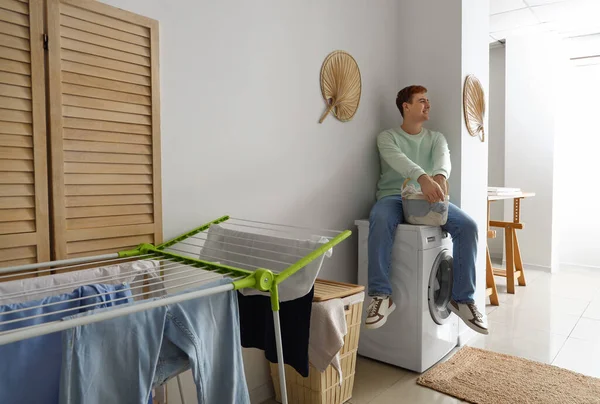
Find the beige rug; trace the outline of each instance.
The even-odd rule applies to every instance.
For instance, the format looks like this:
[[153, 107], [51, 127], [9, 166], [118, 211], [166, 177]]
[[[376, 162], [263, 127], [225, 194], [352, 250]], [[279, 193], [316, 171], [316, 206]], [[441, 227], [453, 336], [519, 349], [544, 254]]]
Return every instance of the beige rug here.
[[591, 377], [553, 366], [517, 357], [469, 347], [464, 347], [446, 362], [437, 365], [417, 379], [417, 383], [438, 391], [472, 403], [483, 404], [514, 404], [518, 403], [563, 404], [585, 404], [600, 403], [600, 379]]

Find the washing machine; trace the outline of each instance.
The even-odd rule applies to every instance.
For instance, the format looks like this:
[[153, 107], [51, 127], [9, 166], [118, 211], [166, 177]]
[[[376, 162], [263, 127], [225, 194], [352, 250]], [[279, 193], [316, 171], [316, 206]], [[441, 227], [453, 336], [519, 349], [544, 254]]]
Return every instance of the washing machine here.
[[[398, 225], [393, 248], [390, 278], [396, 310], [389, 316], [385, 325], [377, 329], [366, 329], [362, 322], [358, 351], [360, 355], [417, 372], [423, 372], [438, 362], [458, 345], [459, 321], [458, 317], [446, 308], [451, 297], [452, 283], [452, 242], [450, 236], [438, 227], [407, 225]], [[368, 288], [368, 242], [369, 224], [368, 220], [358, 220], [359, 253], [358, 282]], [[367, 295], [365, 303], [365, 309], [371, 300]]]

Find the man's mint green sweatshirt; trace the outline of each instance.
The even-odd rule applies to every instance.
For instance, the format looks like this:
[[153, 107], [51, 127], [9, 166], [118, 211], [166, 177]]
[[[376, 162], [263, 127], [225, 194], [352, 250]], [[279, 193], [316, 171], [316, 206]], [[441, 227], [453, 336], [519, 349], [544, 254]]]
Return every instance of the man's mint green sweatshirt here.
[[447, 142], [441, 133], [423, 128], [419, 134], [411, 135], [400, 128], [395, 128], [384, 131], [377, 136], [377, 144], [380, 156], [381, 174], [378, 183], [377, 200], [387, 196], [401, 194], [402, 184], [407, 177], [416, 182], [421, 175], [426, 174], [433, 176], [441, 174], [449, 178], [451, 170], [450, 154]]

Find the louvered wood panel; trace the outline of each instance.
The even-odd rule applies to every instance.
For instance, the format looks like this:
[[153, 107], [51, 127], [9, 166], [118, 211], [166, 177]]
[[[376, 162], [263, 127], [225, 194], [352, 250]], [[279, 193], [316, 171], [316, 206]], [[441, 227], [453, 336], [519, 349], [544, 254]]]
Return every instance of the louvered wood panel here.
[[153, 206], [153, 194], [137, 194], [135, 195], [117, 195], [115, 196], [111, 195], [89, 196], [67, 196], [66, 201], [66, 207], [92, 207], [115, 206], [122, 206], [144, 204]]
[[7, 59], [29, 63], [31, 62], [31, 57], [30, 52], [23, 51], [16, 49], [0, 45], [0, 54], [2, 54], [4, 59]]
[[[17, 266], [35, 263], [39, 261], [35, 258], [24, 258], [26, 259], [21, 259], [4, 261], [0, 262], [0, 267], [8, 267]], [[32, 275], [28, 275], [20, 276], [13, 272], [10, 274], [6, 274], [2, 275], [11, 275], [10, 278], [4, 278], [4, 280], [18, 280], [34, 276]], [[4, 252], [0, 249], [0, 255]]]
[[81, 229], [118, 226], [145, 224], [153, 223], [153, 215], [149, 214], [144, 214], [142, 215], [131, 215], [109, 216], [72, 219], [67, 219], [67, 227], [70, 229]]
[[105, 206], [67, 207], [67, 218], [83, 218], [102, 217], [108, 215], [114, 216], [125, 215], [148, 214], [153, 213], [152, 206], [151, 204], [137, 204], [132, 205], [117, 205], [111, 206], [109, 205]]
[[33, 161], [23, 160], [4, 159], [0, 159], [0, 171], [5, 172], [34, 172], [34, 166]]
[[[57, 259], [120, 251], [144, 242], [161, 243], [162, 235], [158, 58], [158, 22], [101, 3], [82, 0], [48, 0], [50, 107], [55, 249]], [[12, 123], [28, 124], [21, 114], [5, 113]], [[0, 120], [4, 110], [0, 104]]]
[[44, 55], [42, 38], [43, 30], [43, 1], [32, 1], [0, 0], [0, 268], [50, 260], [49, 241], [46, 124], [45, 107], [46, 103], [45, 86]]
[[[27, 87], [29, 88], [31, 85], [31, 81], [28, 75], [22, 75], [15, 73], [0, 71], [0, 83], [14, 86]], [[7, 102], [7, 106], [11, 104], [7, 101], [23, 101], [18, 99], [10, 99], [5, 101]]]
[[146, 235], [144, 236], [116, 237], [105, 238], [86, 241], [73, 241], [68, 244], [68, 254], [80, 254], [95, 255], [127, 249], [131, 246], [135, 246], [144, 243], [149, 243], [153, 242], [154, 238], [152, 235]]

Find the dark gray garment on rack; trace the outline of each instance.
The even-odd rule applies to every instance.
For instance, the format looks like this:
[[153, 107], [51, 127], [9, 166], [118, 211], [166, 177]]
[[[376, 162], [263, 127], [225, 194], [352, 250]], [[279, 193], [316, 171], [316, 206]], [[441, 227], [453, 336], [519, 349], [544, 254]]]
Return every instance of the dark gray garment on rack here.
[[[310, 331], [310, 322], [314, 292], [314, 286], [308, 294], [300, 298], [280, 303], [280, 317], [284, 362], [292, 367], [304, 377], [308, 377], [309, 369], [309, 360], [308, 351]], [[238, 292], [241, 338], [242, 346], [248, 348], [257, 348], [265, 351], [265, 357], [272, 363], [278, 363], [275, 339], [273, 313], [271, 308], [270, 297], [262, 296], [245, 296]]]

